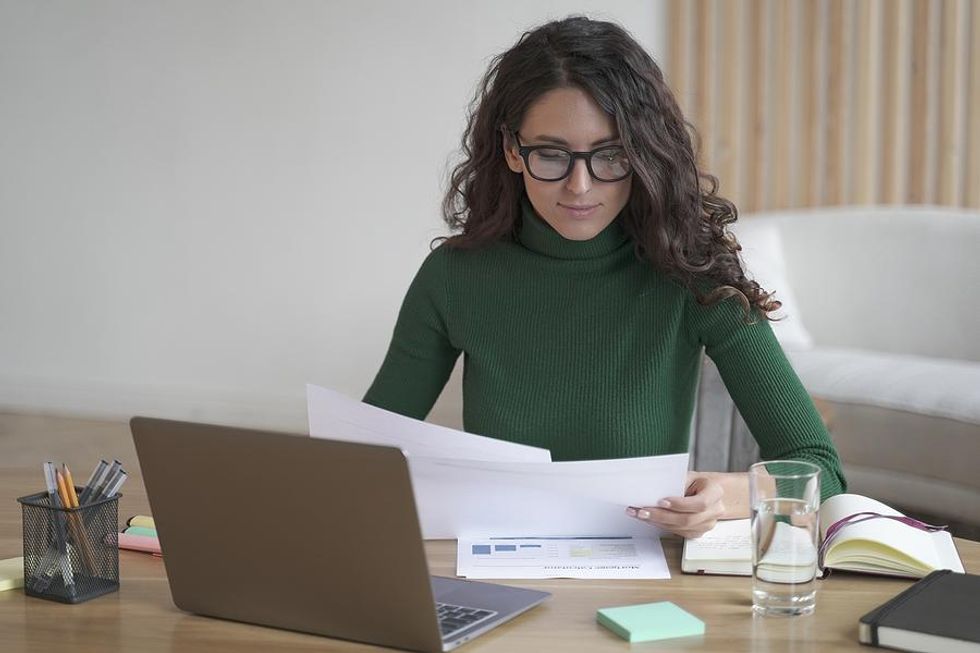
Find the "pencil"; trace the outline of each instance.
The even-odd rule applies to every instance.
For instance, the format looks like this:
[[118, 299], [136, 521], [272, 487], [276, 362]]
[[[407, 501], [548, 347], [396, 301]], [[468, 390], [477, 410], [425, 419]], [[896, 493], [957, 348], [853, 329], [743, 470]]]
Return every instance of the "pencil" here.
[[80, 504], [73, 481], [72, 476], [67, 464], [63, 464], [63, 470], [67, 492], [71, 501], [71, 508], [78, 508]]
[[69, 509], [74, 508], [74, 506], [67, 491], [64, 477], [59, 469], [55, 471], [57, 488], [59, 496], [64, 507]]
[[68, 491], [66, 480], [60, 471], [56, 469], [56, 479], [59, 495], [65, 507], [69, 510], [68, 517], [69, 528], [77, 544], [81, 550], [84, 562], [90, 574], [96, 573], [97, 567], [91, 547], [86, 536], [86, 531], [76, 511], [77, 503], [72, 501], [71, 495]]

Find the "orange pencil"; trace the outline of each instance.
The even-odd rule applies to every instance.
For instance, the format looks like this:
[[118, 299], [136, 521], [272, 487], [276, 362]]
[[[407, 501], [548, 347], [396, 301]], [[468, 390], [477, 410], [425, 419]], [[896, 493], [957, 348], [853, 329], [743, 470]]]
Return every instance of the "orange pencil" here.
[[79, 508], [79, 501], [70, 471], [66, 464], [63, 464], [63, 468], [67, 492], [71, 501], [71, 508]]
[[[81, 550], [84, 562], [90, 573], [94, 573], [96, 568], [94, 556], [86, 536], [84, 526], [81, 521], [77, 512], [71, 512], [67, 515], [69, 528], [72, 532], [73, 538]], [[71, 497], [67, 489], [65, 477], [61, 474], [60, 470], [56, 470], [56, 478], [59, 495], [66, 509], [73, 510], [77, 505], [72, 502]]]
[[74, 507], [68, 494], [64, 477], [60, 470], [56, 470], [56, 477], [58, 492], [60, 498], [64, 508], [70, 509]]

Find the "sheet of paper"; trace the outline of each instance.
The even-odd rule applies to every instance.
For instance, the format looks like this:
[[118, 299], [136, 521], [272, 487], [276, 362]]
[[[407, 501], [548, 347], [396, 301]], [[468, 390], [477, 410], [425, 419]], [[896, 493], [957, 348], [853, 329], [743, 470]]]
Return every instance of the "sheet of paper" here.
[[535, 579], [558, 578], [602, 579], [665, 579], [670, 577], [660, 540], [655, 538], [523, 537], [519, 538], [483, 537], [459, 539], [457, 545], [457, 576], [476, 579]]
[[683, 495], [688, 462], [687, 453], [652, 457], [590, 461], [541, 463], [475, 461], [409, 457], [410, 470], [424, 537], [428, 539], [448, 539], [493, 533], [515, 536], [620, 536], [659, 537], [659, 529], [624, 514], [627, 506], [654, 506], [663, 497]]
[[454, 539], [471, 534], [499, 533], [544, 536], [623, 536], [658, 537], [659, 530], [624, 514], [626, 506], [653, 506], [663, 497], [683, 495], [689, 455], [681, 454], [625, 459], [552, 463], [549, 451], [461, 432], [405, 417], [359, 402], [327, 389], [308, 384], [307, 389], [311, 436], [400, 447], [407, 455], [423, 536], [427, 539]]
[[307, 384], [308, 415], [310, 436], [399, 447], [409, 456], [432, 456], [444, 458], [461, 458], [491, 461], [524, 461], [547, 462], [551, 460], [550, 450], [543, 449], [467, 433], [413, 419], [354, 400], [330, 389]]

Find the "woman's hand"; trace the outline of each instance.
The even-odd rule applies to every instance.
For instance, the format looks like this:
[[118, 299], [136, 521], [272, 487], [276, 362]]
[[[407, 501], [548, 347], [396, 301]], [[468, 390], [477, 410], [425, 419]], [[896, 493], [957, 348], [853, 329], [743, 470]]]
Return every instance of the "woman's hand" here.
[[701, 475], [689, 472], [687, 486], [684, 497], [669, 497], [660, 501], [657, 506], [645, 507], [628, 507], [626, 513], [631, 516], [686, 538], [698, 538], [713, 527], [717, 521], [726, 516], [725, 489], [723, 482], [712, 475]]

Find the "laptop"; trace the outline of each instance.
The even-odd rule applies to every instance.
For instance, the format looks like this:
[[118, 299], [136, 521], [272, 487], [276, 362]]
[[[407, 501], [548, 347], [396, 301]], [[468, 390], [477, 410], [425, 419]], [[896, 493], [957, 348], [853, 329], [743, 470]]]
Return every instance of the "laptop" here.
[[203, 615], [416, 651], [449, 651], [541, 603], [549, 593], [482, 582], [430, 576], [406, 458], [400, 449], [272, 432], [139, 417], [134, 417], [130, 424], [167, 571], [173, 601], [178, 608]]

